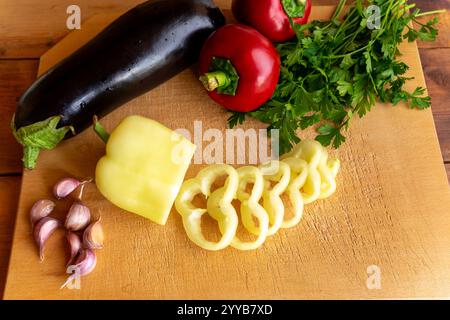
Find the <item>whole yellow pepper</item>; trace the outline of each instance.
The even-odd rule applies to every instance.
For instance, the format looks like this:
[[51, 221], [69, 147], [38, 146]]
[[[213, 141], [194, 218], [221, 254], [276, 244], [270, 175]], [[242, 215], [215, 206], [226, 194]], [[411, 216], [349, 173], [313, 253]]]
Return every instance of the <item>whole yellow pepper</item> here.
[[97, 121], [94, 127], [95, 130], [107, 144], [105, 156], [99, 160], [96, 169], [96, 184], [98, 189], [104, 197], [117, 206], [125, 210], [142, 216], [162, 225], [165, 225], [173, 204], [182, 184], [185, 175], [195, 151], [195, 145], [181, 135], [167, 128], [155, 121], [139, 116], [131, 116], [124, 119], [109, 136]]

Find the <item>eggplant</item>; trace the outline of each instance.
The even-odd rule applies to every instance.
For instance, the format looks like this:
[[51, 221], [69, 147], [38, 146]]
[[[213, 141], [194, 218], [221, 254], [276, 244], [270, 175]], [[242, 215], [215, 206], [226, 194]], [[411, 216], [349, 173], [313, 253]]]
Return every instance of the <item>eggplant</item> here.
[[14, 136], [24, 147], [23, 165], [29, 169], [34, 169], [41, 149], [52, 149], [65, 138], [81, 132], [91, 125], [93, 116], [103, 117], [125, 103], [156, 87], [197, 62], [203, 44], [211, 33], [225, 24], [225, 19], [219, 8], [210, 0], [161, 0], [146, 2], [130, 10], [115, 21], [89, 42], [36, 80], [20, 99], [11, 124]]

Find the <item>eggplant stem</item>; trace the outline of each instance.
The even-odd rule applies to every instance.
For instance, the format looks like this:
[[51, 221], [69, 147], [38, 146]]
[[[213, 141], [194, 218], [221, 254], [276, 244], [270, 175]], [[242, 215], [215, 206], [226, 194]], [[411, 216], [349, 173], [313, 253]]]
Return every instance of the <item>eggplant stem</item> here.
[[97, 135], [102, 139], [105, 144], [108, 142], [110, 135], [104, 128], [99, 121], [97, 116], [94, 116], [93, 119], [93, 128]]
[[71, 126], [66, 126], [57, 128], [63, 116], [54, 116], [42, 121], [40, 121], [24, 127], [16, 128], [15, 121], [15, 116], [14, 114], [11, 123], [12, 133], [18, 142], [23, 145], [24, 149], [23, 163], [25, 168], [31, 170], [35, 168], [41, 150], [50, 150], [56, 147], [59, 143], [65, 137], [67, 132], [71, 131], [75, 136], [75, 129]]

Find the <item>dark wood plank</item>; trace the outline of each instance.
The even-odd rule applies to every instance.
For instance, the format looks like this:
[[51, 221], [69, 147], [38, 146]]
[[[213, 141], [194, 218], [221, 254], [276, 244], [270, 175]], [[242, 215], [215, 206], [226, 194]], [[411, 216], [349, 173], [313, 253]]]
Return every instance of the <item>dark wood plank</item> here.
[[446, 163], [445, 165], [446, 169], [449, 182], [450, 185], [450, 163]]
[[125, 1], [121, 0], [80, 0], [76, 1], [66, 0], [49, 0], [37, 2], [33, 0], [21, 0], [19, 1], [0, 1], [0, 57], [7, 58], [38, 58], [71, 31], [66, 28], [66, 20], [68, 16], [66, 12], [68, 6], [75, 3], [81, 8], [81, 15], [83, 22], [96, 13], [123, 12], [137, 4], [144, 1], [140, 0], [129, 0]]
[[20, 190], [21, 177], [0, 177], [0, 298], [2, 297], [4, 288], [10, 253], [13, 234], [15, 217]]
[[[70, 32], [66, 26], [66, 9], [74, 1], [66, 0], [50, 0], [42, 1], [37, 5], [34, 0], [22, 0], [18, 1], [0, 1], [0, 54], [0, 58], [37, 58]], [[129, 0], [125, 1], [117, 0], [80, 0], [76, 2], [80, 6], [83, 21], [98, 13], [124, 12], [143, 0]], [[440, 26], [441, 35], [436, 43], [420, 43], [420, 47], [450, 47], [450, 11], [445, 14], [441, 16]], [[429, 1], [425, 0], [417, 0], [418, 7], [429, 10], [444, 8], [450, 9], [450, 0]], [[315, 5], [325, 5], [336, 4], [339, 0], [314, 0]], [[229, 7], [232, 0], [215, 0], [221, 7]]]
[[11, 132], [10, 123], [15, 110], [17, 101], [20, 96], [35, 79], [38, 65], [38, 60], [0, 60], [0, 174], [19, 173], [22, 171], [21, 159], [22, 153], [22, 148], [15, 140]]
[[[70, 32], [66, 26], [66, 20], [68, 16], [66, 10], [69, 5], [76, 3], [81, 9], [81, 16], [83, 21], [96, 14], [101, 13], [124, 12], [138, 4], [145, 1], [141, 0], [79, 0], [75, 1], [69, 0], [48, 0], [36, 2], [35, 0], [21, 0], [17, 1], [7, 0], [2, 0], [0, 4], [0, 58], [38, 58], [45, 52]], [[336, 4], [338, 0], [314, 0], [315, 5], [325, 5]], [[231, 8], [231, 0], [215, 0], [216, 3], [223, 8]]]
[[[101, 13], [124, 12], [138, 4], [144, 2], [143, 0], [80, 0], [76, 1], [68, 0], [49, 0], [36, 2], [35, 0], [29, 0], [11, 1], [0, 1], [0, 57], [5, 58], [35, 58], [39, 57], [61, 39], [70, 32], [66, 26], [66, 20], [68, 16], [66, 12], [68, 5], [77, 4], [81, 10], [81, 16], [83, 21], [96, 14]], [[216, 0], [216, 4], [224, 6], [230, 6], [232, 0]]]
[[449, 89], [450, 87], [450, 48], [420, 49], [420, 52], [428, 89], [430, 95], [432, 99], [432, 108], [444, 160], [446, 161], [450, 161], [450, 107], [449, 109], [450, 93]]

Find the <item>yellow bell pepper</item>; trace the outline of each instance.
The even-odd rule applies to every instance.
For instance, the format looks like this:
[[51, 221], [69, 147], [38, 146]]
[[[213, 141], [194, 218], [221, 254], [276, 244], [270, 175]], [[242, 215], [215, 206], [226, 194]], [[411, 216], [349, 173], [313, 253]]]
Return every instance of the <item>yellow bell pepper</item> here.
[[185, 175], [195, 151], [195, 145], [181, 135], [167, 128], [158, 122], [139, 116], [131, 116], [124, 119], [109, 136], [97, 121], [94, 128], [106, 143], [106, 156], [99, 160], [96, 169], [96, 186], [105, 198], [120, 208], [147, 218], [161, 225], [165, 225], [176, 197], [181, 187]]

